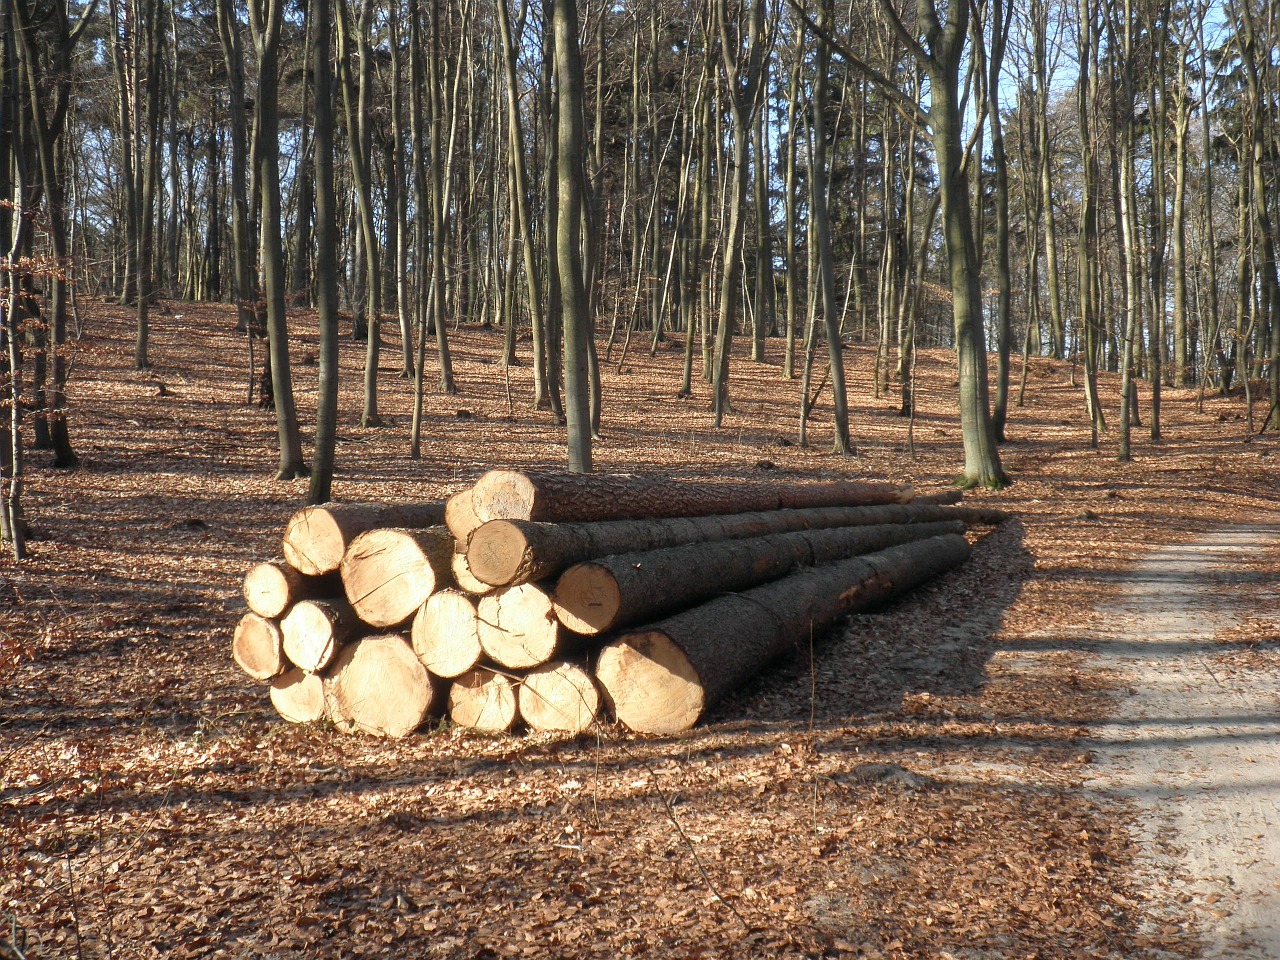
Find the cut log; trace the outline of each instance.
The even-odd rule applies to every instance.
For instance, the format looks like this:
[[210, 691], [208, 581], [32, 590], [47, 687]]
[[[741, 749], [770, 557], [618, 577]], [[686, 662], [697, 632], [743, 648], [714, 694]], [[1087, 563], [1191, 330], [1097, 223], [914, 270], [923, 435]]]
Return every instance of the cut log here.
[[927, 504], [948, 505], [960, 503], [963, 499], [964, 491], [958, 487], [937, 492], [933, 494], [917, 496], [912, 502]]
[[305, 600], [295, 604], [281, 622], [284, 652], [293, 663], [307, 672], [319, 672], [332, 663], [342, 645], [352, 636], [358, 622], [350, 606], [342, 599], [326, 600]]
[[324, 688], [324, 683], [321, 677], [294, 667], [274, 680], [271, 685], [270, 698], [275, 709], [282, 718], [293, 723], [310, 723], [324, 718], [326, 714]]
[[496, 588], [492, 585], [481, 581], [474, 576], [470, 567], [468, 553], [455, 551], [451, 563], [451, 570], [454, 580], [461, 589], [475, 596], [482, 596], [491, 592]]
[[380, 736], [403, 737], [417, 729], [440, 702], [439, 689], [406, 640], [398, 634], [367, 636], [343, 648], [333, 665], [328, 682], [331, 712], [358, 730]]
[[433, 675], [445, 678], [455, 678], [476, 666], [482, 654], [476, 605], [474, 599], [459, 591], [447, 589], [434, 593], [420, 609], [413, 622], [411, 634], [413, 648], [419, 659]]
[[509, 519], [548, 521], [586, 521], [654, 517], [702, 516], [714, 514], [819, 506], [846, 506], [906, 502], [912, 498], [911, 488], [852, 481], [805, 484], [789, 482], [699, 483], [649, 475], [617, 475], [546, 472], [521, 472], [497, 470], [488, 472], [478, 480], [473, 491], [473, 507], [480, 520]]
[[485, 667], [478, 667], [460, 676], [449, 689], [449, 711], [451, 719], [458, 725], [487, 732], [504, 732], [511, 729], [518, 716], [516, 685], [509, 677]]
[[445, 505], [445, 523], [461, 548], [465, 548], [471, 534], [481, 523], [473, 508], [472, 488], [468, 488], [448, 498]]
[[496, 663], [511, 669], [522, 670], [544, 664], [560, 653], [561, 630], [548, 591], [534, 584], [522, 584], [501, 589], [479, 600], [478, 609], [480, 642], [485, 654]]
[[564, 628], [579, 634], [594, 635], [685, 609], [723, 592], [749, 588], [782, 577], [798, 567], [820, 564], [914, 540], [963, 531], [961, 521], [942, 521], [934, 523], [896, 524], [800, 531], [746, 539], [694, 544], [646, 552], [615, 555], [574, 565], [561, 576], [554, 594], [555, 615]]
[[441, 524], [444, 519], [444, 504], [432, 503], [391, 506], [376, 504], [344, 504], [330, 503], [306, 508], [295, 513], [288, 522], [283, 539], [283, 554], [286, 561], [305, 575], [318, 576], [337, 570], [351, 542], [362, 532], [384, 527], [419, 528]]
[[292, 606], [301, 600], [334, 596], [341, 592], [341, 581], [334, 576], [308, 577], [286, 563], [271, 561], [255, 565], [246, 575], [243, 586], [243, 595], [250, 610], [258, 615], [271, 619], [280, 617]]
[[601, 703], [599, 690], [593, 677], [584, 666], [569, 661], [559, 660], [545, 664], [529, 672], [524, 678], [519, 690], [518, 698], [520, 715], [531, 729], [542, 731], [565, 731], [579, 734], [588, 728], [599, 718]]
[[838, 617], [882, 603], [965, 561], [971, 550], [963, 537], [954, 534], [892, 547], [881, 552], [799, 571], [762, 587], [725, 596], [612, 641], [601, 650], [595, 673], [621, 722], [639, 733], [674, 733], [691, 728], [710, 705], [780, 656], [807, 647], [813, 635], [828, 628]]
[[824, 507], [691, 517], [571, 523], [547, 523], [513, 520], [491, 520], [475, 530], [466, 550], [470, 570], [480, 581], [497, 586], [547, 579], [578, 562], [614, 554], [640, 552], [692, 543], [744, 538], [799, 530], [837, 527], [930, 522], [953, 519], [984, 523], [973, 512], [917, 503], [855, 507]]
[[451, 582], [450, 566], [453, 555], [453, 540], [446, 526], [437, 526], [424, 529], [380, 529], [367, 531], [354, 539], [341, 563], [342, 581], [347, 598], [360, 620], [382, 630], [407, 622], [437, 588]]
[[232, 650], [234, 660], [246, 674], [258, 681], [270, 681], [284, 673], [290, 666], [283, 653], [283, 639], [280, 627], [276, 622], [252, 612], [242, 617], [234, 631]]

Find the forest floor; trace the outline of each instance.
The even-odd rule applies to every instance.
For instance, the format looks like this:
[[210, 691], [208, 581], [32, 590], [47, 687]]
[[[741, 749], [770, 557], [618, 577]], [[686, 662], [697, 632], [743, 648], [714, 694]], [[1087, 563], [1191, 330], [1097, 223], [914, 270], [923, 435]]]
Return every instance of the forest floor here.
[[[1143, 704], [1123, 647], [1125, 623], [1140, 633], [1132, 591], [1156, 551], [1269, 520], [1280, 494], [1275, 435], [1246, 440], [1243, 399], [1165, 390], [1161, 443], [1138, 431], [1133, 463], [1116, 462], [1114, 432], [1092, 451], [1076, 370], [1034, 359], [1002, 453], [1014, 486], [965, 496], [1016, 516], [978, 539], [972, 560], [887, 610], [850, 618], [801, 662], [785, 663], [719, 706], [702, 726], [682, 736], [651, 739], [608, 726], [586, 737], [480, 736], [441, 725], [396, 742], [283, 723], [228, 655], [244, 570], [278, 553], [282, 524], [305, 497], [305, 481], [276, 483], [273, 418], [246, 402], [248, 354], [225, 309], [170, 303], [153, 319], [152, 370], [132, 371], [132, 322], [122, 310], [93, 301], [73, 360], [72, 433], [82, 464], [55, 472], [42, 452], [32, 454], [25, 505], [37, 536], [23, 565], [0, 559], [0, 940], [24, 943], [26, 957], [857, 957], [1202, 957], [1241, 905], [1196, 877], [1169, 814], [1183, 794], [1133, 791], [1115, 727]], [[712, 430], [706, 384], [679, 400], [679, 342], [605, 364], [603, 433], [596, 468], [696, 477], [873, 478], [943, 488], [961, 468], [953, 360], [944, 350], [920, 355], [913, 456], [896, 396], [874, 397], [872, 351], [847, 349], [855, 458], [831, 456], [829, 389], [815, 411], [809, 448], [796, 444], [800, 385], [781, 376], [781, 341], [770, 340], [765, 363], [734, 360], [731, 415]], [[528, 363], [503, 371], [500, 332], [461, 327], [451, 340], [460, 394], [427, 394], [423, 459], [407, 458], [410, 386], [400, 378], [394, 333], [383, 350], [380, 430], [358, 427], [361, 344], [346, 343], [336, 499], [401, 501], [441, 498], [492, 467], [563, 464], [564, 440], [547, 413], [531, 411]], [[1248, 689], [1279, 677], [1280, 538], [1260, 534], [1232, 553], [1204, 554], [1193, 653], [1222, 682]], [[315, 402], [314, 318], [297, 315], [296, 390], [308, 434]]]

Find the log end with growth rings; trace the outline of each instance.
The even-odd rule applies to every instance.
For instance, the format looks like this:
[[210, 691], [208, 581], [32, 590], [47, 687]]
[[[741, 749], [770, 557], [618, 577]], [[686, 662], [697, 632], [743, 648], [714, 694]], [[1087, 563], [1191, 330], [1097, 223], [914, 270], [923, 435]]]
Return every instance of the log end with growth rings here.
[[531, 519], [536, 508], [537, 488], [529, 477], [519, 472], [506, 470], [494, 470], [486, 473], [476, 482], [473, 493], [473, 507], [476, 515], [481, 522], [497, 519]]
[[301, 576], [295, 572], [290, 578], [290, 568], [271, 562], [258, 563], [246, 574], [243, 585], [243, 596], [251, 611], [265, 618], [278, 618], [284, 613], [297, 589]]
[[446, 525], [460, 546], [466, 547], [472, 534], [481, 523], [474, 510], [471, 487], [452, 495], [446, 502], [444, 514]]
[[597, 684], [588, 671], [581, 666], [568, 661], [554, 661], [528, 672], [519, 689], [519, 712], [530, 728], [540, 731], [565, 731], [577, 734], [586, 730], [600, 717], [601, 699]]
[[491, 520], [478, 527], [471, 535], [466, 554], [468, 567], [476, 578], [489, 585], [502, 586], [517, 582], [527, 573], [531, 562], [530, 547], [527, 538], [516, 523], [506, 520]]
[[550, 598], [546, 591], [534, 584], [527, 583], [500, 589], [480, 599], [478, 607], [480, 641], [485, 654], [496, 663], [509, 669], [521, 670], [539, 666], [556, 656], [560, 633], [560, 624], [556, 619]]
[[573, 566], [564, 572], [557, 583], [553, 601], [556, 617], [565, 628], [576, 633], [592, 636], [609, 630], [616, 622], [622, 602], [622, 592], [612, 573], [603, 565], [593, 562], [584, 562]]
[[326, 707], [323, 681], [319, 675], [294, 668], [279, 676], [271, 685], [270, 700], [282, 718], [293, 723], [308, 723], [318, 721], [326, 715]]
[[620, 638], [606, 645], [601, 651], [596, 669], [596, 676], [613, 706], [618, 720], [634, 731], [643, 733], [668, 734], [688, 730], [697, 722], [705, 706], [703, 688], [697, 673], [683, 652], [661, 631], [639, 631]]
[[282, 548], [286, 561], [301, 573], [312, 576], [318, 576], [332, 572], [338, 569], [347, 545], [345, 532], [332, 513], [323, 506], [310, 506], [293, 514], [288, 523], [284, 534]]
[[282, 632], [276, 622], [254, 613], [248, 613], [240, 620], [235, 630], [232, 645], [233, 658], [245, 673], [257, 681], [270, 681], [283, 673], [290, 666], [284, 655]]
[[428, 671], [418, 660], [408, 642], [397, 634], [368, 636], [343, 648], [332, 667], [329, 685], [331, 711], [356, 729], [379, 736], [404, 737], [419, 727], [435, 705], [436, 692]]
[[414, 650], [419, 659], [432, 674], [444, 678], [454, 678], [474, 668], [482, 655], [476, 606], [471, 598], [456, 590], [442, 590], [432, 595], [414, 618], [411, 635]]
[[344, 613], [337, 604], [324, 601], [301, 601], [293, 606], [281, 622], [284, 652], [293, 663], [305, 670], [315, 672], [322, 670], [334, 659], [338, 648], [347, 635], [349, 612]]
[[358, 617], [375, 628], [385, 629], [394, 627], [410, 619], [436, 588], [439, 573], [447, 573], [452, 554], [452, 541], [444, 526], [422, 530], [378, 529], [367, 531], [353, 540], [341, 563], [343, 585], [347, 598]]
[[449, 711], [451, 719], [458, 725], [486, 732], [505, 732], [513, 727], [519, 713], [515, 683], [505, 675], [484, 667], [478, 667], [458, 677], [449, 690]]

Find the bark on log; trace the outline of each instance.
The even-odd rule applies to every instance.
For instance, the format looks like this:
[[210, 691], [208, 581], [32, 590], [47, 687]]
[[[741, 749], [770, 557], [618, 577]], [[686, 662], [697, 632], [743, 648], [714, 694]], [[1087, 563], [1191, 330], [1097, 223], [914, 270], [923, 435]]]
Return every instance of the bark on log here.
[[637, 732], [672, 733], [691, 728], [709, 706], [780, 656], [805, 648], [813, 635], [828, 628], [838, 617], [884, 602], [965, 561], [971, 550], [963, 537], [954, 534], [897, 546], [865, 556], [803, 570], [764, 586], [723, 597], [612, 641], [601, 650], [596, 673], [621, 722]]
[[243, 585], [243, 595], [250, 610], [258, 615], [269, 619], [278, 618], [300, 600], [313, 599], [336, 595], [341, 592], [341, 581], [334, 576], [308, 577], [286, 563], [271, 561], [257, 564], [246, 574]]
[[465, 548], [473, 531], [482, 523], [475, 513], [473, 505], [472, 488], [468, 488], [447, 499], [445, 507], [445, 523], [461, 548]]
[[726, 591], [742, 590], [782, 577], [799, 567], [825, 563], [919, 539], [963, 531], [965, 525], [955, 520], [915, 524], [896, 524], [800, 531], [746, 539], [694, 544], [641, 553], [620, 554], [574, 565], [561, 576], [554, 595], [555, 616], [565, 628], [579, 634], [594, 635], [685, 609]]
[[451, 563], [453, 555], [453, 540], [446, 527], [436, 526], [423, 529], [380, 529], [367, 531], [354, 539], [341, 563], [342, 580], [347, 599], [361, 620], [379, 629], [386, 629], [407, 622], [437, 588], [451, 583]]
[[431, 673], [439, 677], [454, 678], [477, 666], [482, 654], [476, 605], [473, 599], [460, 591], [445, 589], [432, 595], [420, 609], [413, 622], [411, 634], [412, 645], [418, 658]]
[[281, 629], [275, 621], [251, 612], [242, 617], [234, 631], [232, 650], [234, 660], [246, 674], [257, 681], [271, 681], [283, 673], [291, 666], [285, 658]]
[[513, 587], [503, 588], [479, 599], [478, 610], [480, 642], [485, 654], [496, 663], [513, 670], [524, 670], [546, 663], [561, 653], [561, 629], [556, 617], [549, 592], [536, 584], [521, 584]]
[[480, 477], [473, 491], [473, 507], [480, 520], [509, 519], [548, 521], [581, 521], [688, 516], [821, 506], [845, 506], [908, 502], [912, 496], [911, 488], [852, 481], [800, 484], [789, 482], [698, 483], [648, 475], [618, 475], [507, 471], [497, 470]]
[[288, 563], [305, 575], [318, 576], [337, 570], [351, 542], [362, 532], [384, 527], [419, 528], [441, 524], [444, 519], [444, 503], [432, 503], [392, 506], [376, 504], [346, 504], [331, 503], [305, 508], [295, 513], [288, 522], [283, 539], [283, 555]]
[[495, 587], [476, 578], [471, 571], [468, 553], [455, 551], [451, 563], [451, 570], [454, 580], [458, 586], [468, 593], [478, 597], [493, 592]]
[[325, 600], [305, 600], [295, 604], [281, 622], [284, 654], [296, 665], [307, 672], [320, 672], [332, 663], [341, 647], [352, 635], [359, 623], [350, 606], [342, 599]]
[[331, 712], [355, 729], [380, 736], [403, 737], [419, 727], [430, 713], [440, 705], [439, 689], [406, 640], [398, 634], [367, 636], [343, 648], [334, 663], [327, 682]]
[[580, 734], [594, 724], [600, 715], [601, 699], [599, 690], [591, 673], [583, 666], [570, 661], [559, 660], [547, 663], [526, 674], [519, 688], [518, 700], [520, 715], [531, 729], [541, 731], [566, 731]]
[[449, 711], [451, 719], [458, 725], [487, 732], [504, 732], [511, 729], [518, 716], [516, 685], [509, 677], [485, 667], [478, 667], [458, 677], [449, 690]]
[[828, 507], [763, 511], [708, 516], [573, 523], [547, 523], [513, 520], [493, 520], [485, 523], [473, 533], [465, 554], [471, 571], [480, 581], [497, 586], [547, 579], [578, 562], [614, 554], [640, 552], [692, 543], [745, 538], [808, 529], [886, 524], [920, 523], [956, 519], [968, 522], [990, 522], [987, 513], [914, 503], [855, 507]]
[[306, 672], [295, 667], [275, 679], [271, 684], [270, 697], [273, 706], [282, 718], [293, 723], [310, 723], [324, 718], [326, 714], [324, 688], [324, 682], [319, 675]]

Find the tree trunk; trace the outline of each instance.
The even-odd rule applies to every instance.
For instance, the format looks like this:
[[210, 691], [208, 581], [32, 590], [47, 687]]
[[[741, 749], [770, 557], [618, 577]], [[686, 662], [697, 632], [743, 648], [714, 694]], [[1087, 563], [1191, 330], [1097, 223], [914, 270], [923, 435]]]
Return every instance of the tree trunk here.
[[571, 567], [559, 578], [554, 598], [555, 615], [563, 626], [577, 633], [592, 636], [688, 608], [724, 592], [745, 589], [784, 576], [799, 567], [823, 564], [925, 538], [963, 532], [963, 523], [949, 522], [800, 531], [738, 540], [694, 544], [647, 552], [604, 557]]
[[318, 392], [315, 441], [308, 504], [322, 504], [331, 499], [337, 435], [339, 370], [339, 329], [337, 267], [338, 236], [334, 162], [334, 117], [330, 45], [332, 22], [332, 0], [311, 0], [310, 15], [315, 21], [312, 27], [311, 67], [314, 76], [315, 222], [315, 255], [319, 336]]
[[756, 537], [798, 530], [886, 524], [928, 523], [954, 519], [983, 524], [1001, 516], [987, 511], [958, 511], [947, 507], [913, 503], [860, 507], [824, 507], [661, 519], [618, 520], [589, 523], [543, 523], [513, 520], [492, 520], [477, 528], [468, 545], [467, 553], [470, 570], [484, 583], [499, 586], [548, 579], [579, 562], [613, 554], [643, 552], [688, 544]]
[[718, 699], [748, 680], [775, 659], [804, 648], [840, 616], [881, 604], [964, 562], [971, 550], [962, 536], [952, 535], [901, 546], [867, 556], [801, 571], [766, 586], [717, 599], [608, 644], [600, 654], [596, 673], [621, 722], [639, 733], [671, 734], [691, 728]]
[[581, 521], [688, 516], [822, 506], [859, 506], [907, 502], [915, 496], [911, 488], [854, 481], [796, 484], [783, 481], [768, 483], [702, 483], [674, 480], [660, 476], [623, 474], [586, 476], [563, 473], [493, 470], [478, 479], [473, 492], [475, 512], [481, 520], [506, 519], [549, 521]]
[[575, 0], [554, 0], [555, 65], [559, 94], [557, 168], [559, 206], [557, 223], [556, 258], [559, 277], [564, 339], [565, 407], [568, 441], [568, 469], [576, 473], [592, 473], [592, 439], [588, 369], [592, 325], [586, 295], [582, 251], [584, 168], [584, 77], [578, 41], [578, 20]]
[[258, 186], [261, 200], [260, 240], [267, 311], [268, 345], [279, 449], [279, 468], [275, 479], [287, 480], [305, 476], [308, 470], [303, 458], [289, 362], [284, 251], [281, 236], [281, 206], [279, 156], [275, 146], [279, 139], [279, 110], [278, 87], [279, 49], [282, 30], [282, 0], [263, 0], [265, 9], [250, 3], [250, 20], [259, 61], [258, 94], [255, 106], [257, 133]]

